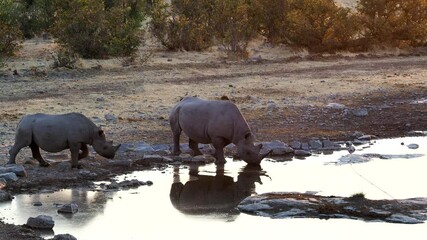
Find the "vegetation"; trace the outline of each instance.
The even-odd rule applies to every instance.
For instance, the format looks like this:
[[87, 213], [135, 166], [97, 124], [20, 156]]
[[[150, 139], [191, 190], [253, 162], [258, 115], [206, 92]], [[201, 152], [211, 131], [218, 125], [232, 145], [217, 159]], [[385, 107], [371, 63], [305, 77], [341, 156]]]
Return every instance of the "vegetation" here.
[[20, 4], [15, 1], [11, 0], [0, 0], [0, 64], [3, 58], [7, 56], [11, 56], [19, 47], [19, 42], [22, 38], [22, 34], [19, 28], [20, 26], [19, 22], [20, 12]]
[[171, 50], [202, 51], [214, 45], [222, 45], [225, 50], [246, 58], [248, 42], [258, 36], [263, 36], [271, 44], [285, 44], [291, 47], [316, 52], [356, 51], [390, 47], [405, 48], [427, 46], [427, 0], [359, 0], [356, 9], [349, 9], [336, 5], [335, 0], [202, 0], [198, 1], [184, 0], [172, 0], [169, 4], [162, 0], [155, 1], [137, 0], [72, 0], [68, 1], [52, 0], [0, 0], [0, 58], [12, 54], [18, 47], [22, 37], [29, 38], [45, 33], [53, 35], [62, 47], [85, 58], [104, 58], [112, 56], [132, 56], [142, 42], [146, 16], [150, 16], [148, 24], [152, 33], [162, 45]]
[[94, 0], [72, 0], [68, 1], [58, 1], [57, 10], [57, 15], [52, 32], [61, 44], [86, 58], [104, 58], [108, 56], [127, 56], [135, 52], [142, 39], [142, 33], [141, 26], [143, 18], [142, 11], [141, 12], [143, 0], [102, 1]]

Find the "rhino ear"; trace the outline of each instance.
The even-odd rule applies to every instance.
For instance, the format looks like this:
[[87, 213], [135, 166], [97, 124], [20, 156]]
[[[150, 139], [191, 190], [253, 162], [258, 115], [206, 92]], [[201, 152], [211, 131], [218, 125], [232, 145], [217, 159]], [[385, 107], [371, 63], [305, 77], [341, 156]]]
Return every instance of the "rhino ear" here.
[[98, 134], [100, 137], [104, 136], [104, 132], [101, 128], [98, 132]]

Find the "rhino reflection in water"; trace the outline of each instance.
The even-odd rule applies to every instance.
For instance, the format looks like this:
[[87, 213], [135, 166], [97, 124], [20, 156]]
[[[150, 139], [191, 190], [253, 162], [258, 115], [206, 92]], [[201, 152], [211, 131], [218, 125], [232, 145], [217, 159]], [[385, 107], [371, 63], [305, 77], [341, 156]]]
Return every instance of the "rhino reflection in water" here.
[[243, 199], [255, 193], [255, 182], [262, 184], [260, 176], [267, 176], [260, 166], [247, 165], [239, 174], [236, 183], [232, 177], [224, 175], [223, 169], [218, 168], [215, 176], [200, 175], [197, 169], [193, 172], [190, 168], [190, 180], [184, 184], [180, 180], [178, 172], [179, 168], [175, 169], [174, 182], [171, 187], [170, 194], [171, 201], [174, 207], [180, 211], [187, 214], [202, 214], [217, 213], [238, 214], [236, 207]]

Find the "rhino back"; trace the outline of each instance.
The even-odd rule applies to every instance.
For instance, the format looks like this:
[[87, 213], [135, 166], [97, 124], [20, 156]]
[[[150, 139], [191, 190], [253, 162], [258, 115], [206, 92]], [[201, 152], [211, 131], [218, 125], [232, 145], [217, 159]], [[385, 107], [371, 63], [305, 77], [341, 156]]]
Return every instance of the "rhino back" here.
[[247, 132], [250, 132], [249, 128], [245, 120], [235, 104], [228, 101], [211, 101], [194, 98], [186, 98], [181, 102], [178, 110], [179, 112], [179, 123], [183, 131], [191, 138], [200, 143], [210, 143], [212, 138], [217, 137], [221, 137], [229, 140], [232, 142], [236, 143], [236, 139], [242, 139]]
[[57, 115], [39, 114], [28, 116], [31, 119], [33, 139], [37, 145], [45, 151], [56, 152], [69, 148], [68, 142], [75, 142], [88, 143], [95, 130], [96, 125], [83, 115], [78, 113], [71, 113], [67, 114]]

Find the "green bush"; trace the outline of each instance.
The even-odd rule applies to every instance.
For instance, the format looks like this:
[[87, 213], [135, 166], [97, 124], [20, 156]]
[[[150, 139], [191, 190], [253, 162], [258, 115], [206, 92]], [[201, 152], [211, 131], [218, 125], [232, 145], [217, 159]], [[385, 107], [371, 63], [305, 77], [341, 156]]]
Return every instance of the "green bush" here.
[[104, 58], [110, 56], [127, 56], [135, 52], [142, 39], [142, 32], [141, 25], [143, 20], [142, 9], [144, 0], [124, 0], [106, 7], [104, 1], [90, 0], [73, 0], [69, 1], [58, 1], [57, 17], [55, 21], [53, 32], [59, 43], [79, 54], [85, 58]]
[[44, 32], [48, 32], [50, 28], [54, 22], [55, 8], [55, 2], [58, 0], [18, 0], [21, 4], [21, 9], [20, 26], [25, 38], [31, 38], [38, 34]]
[[200, 51], [212, 46], [212, 35], [210, 26], [212, 3], [213, 5], [213, 0], [194, 1], [190, 0], [178, 0], [174, 1], [170, 4], [165, 3], [163, 0], [156, 2], [151, 11], [151, 20], [150, 24], [152, 33], [161, 43], [164, 46], [170, 50], [175, 50]]
[[247, 57], [247, 46], [249, 42], [256, 34], [256, 26], [254, 26], [250, 15], [250, 6], [246, 0], [216, 0], [214, 6], [212, 19], [213, 31], [215, 38], [224, 46], [226, 50], [241, 57]]
[[13, 55], [15, 51], [19, 49], [20, 46], [19, 43], [22, 38], [22, 34], [19, 28], [20, 4], [15, 1], [11, 0], [0, 0], [0, 56], [0, 60], [7, 56]]

